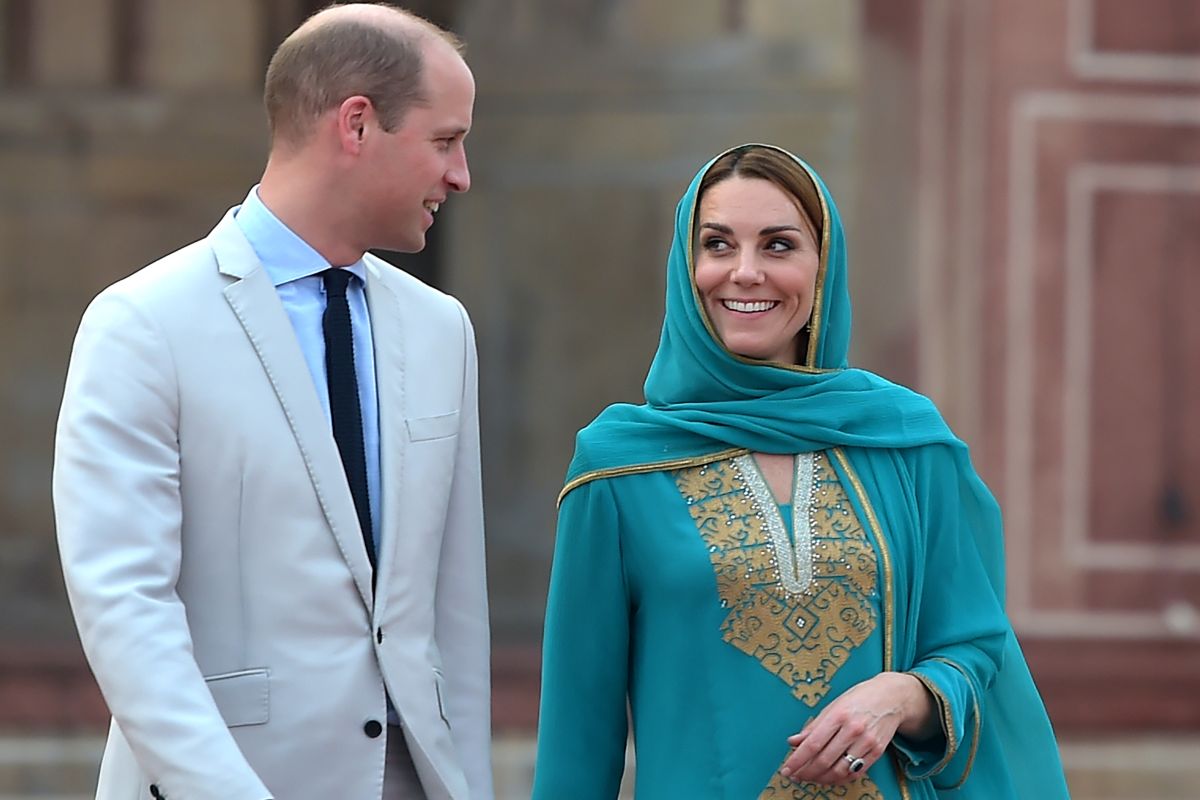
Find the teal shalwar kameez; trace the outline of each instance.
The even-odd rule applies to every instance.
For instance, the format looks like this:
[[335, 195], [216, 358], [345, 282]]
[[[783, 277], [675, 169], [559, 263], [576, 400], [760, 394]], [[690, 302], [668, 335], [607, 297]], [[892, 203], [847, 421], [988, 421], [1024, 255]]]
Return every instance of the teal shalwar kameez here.
[[[815, 172], [797, 159], [819, 190], [822, 202], [821, 261], [804, 365], [764, 362], [733, 355], [721, 345], [703, 311], [693, 279], [692, 241], [698, 188], [711, 163], [700, 170], [679, 204], [667, 273], [667, 306], [662, 338], [645, 385], [646, 405], [612, 405], [580, 433], [561, 502], [545, 630], [541, 711], [533, 800], [614, 800], [624, 767], [628, 720], [633, 725], [637, 800], [681, 800], [970, 798], [974, 800], [1055, 800], [1068, 797], [1053, 732], [1004, 611], [1001, 523], [998, 505], [971, 466], [966, 446], [952, 434], [929, 399], [847, 364], [850, 311], [842, 227], [833, 200]], [[793, 783], [779, 775], [789, 737], [849, 687], [890, 669], [916, 675], [934, 697], [941, 734], [926, 742], [895, 738], [888, 754], [844, 786]], [[793, 503], [776, 504], [748, 453], [798, 454]]]

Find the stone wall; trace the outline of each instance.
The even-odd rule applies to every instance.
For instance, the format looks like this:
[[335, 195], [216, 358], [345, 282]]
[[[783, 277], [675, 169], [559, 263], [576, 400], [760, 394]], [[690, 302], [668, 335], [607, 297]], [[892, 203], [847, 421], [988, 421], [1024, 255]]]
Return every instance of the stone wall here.
[[[554, 502], [577, 429], [609, 401], [637, 400], [662, 319], [663, 271], [674, 205], [694, 170], [719, 150], [751, 139], [778, 142], [807, 155], [832, 185], [852, 219], [859, 73], [857, 4], [834, 0], [615, 2], [527, 0], [451, 3], [429, 1], [419, 8], [464, 35], [479, 87], [475, 129], [468, 141], [474, 184], [470, 194], [450, 200], [438, 221], [434, 272], [445, 287], [462, 297], [475, 319], [480, 347], [489, 545], [500, 724], [531, 725], [541, 616], [553, 538]], [[18, 702], [2, 725], [57, 729], [97, 724], [103, 713], [82, 667], [58, 572], [49, 492], [53, 428], [74, 328], [86, 303], [104, 286], [205, 233], [257, 178], [265, 155], [265, 126], [258, 99], [265, 61], [278, 39], [317, 4], [292, 0], [0, 0], [0, 299], [0, 616], [0, 695], [63, 697], [74, 675], [83, 687], [58, 709]]]
[[7, 30], [4, 41], [11, 46], [19, 38], [27, 51], [20, 80], [11, 79], [0, 97], [0, 437], [0, 607], [0, 650], [73, 642], [56, 558], [49, 491], [53, 428], [73, 332], [84, 306], [102, 287], [205, 233], [226, 208], [239, 200], [260, 169], [265, 151], [262, 116], [255, 95], [261, 69], [251, 3], [183, 4], [159, 1], [143, 3], [144, 69], [147, 79], [135, 91], [118, 85], [115, 46], [120, 37], [102, 35], [116, 26], [117, 3], [67, 0], [21, 3], [9, 0], [0, 18], [12, 21], [15, 6], [24, 6], [25, 31]]

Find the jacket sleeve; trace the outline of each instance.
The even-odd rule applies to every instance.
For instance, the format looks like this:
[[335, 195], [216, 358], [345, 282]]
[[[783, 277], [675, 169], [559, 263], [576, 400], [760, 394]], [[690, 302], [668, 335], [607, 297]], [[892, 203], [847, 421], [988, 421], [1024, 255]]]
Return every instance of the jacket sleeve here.
[[563, 500], [559, 514], [544, 633], [542, 685], [537, 752], [532, 800], [613, 800], [617, 797], [624, 767], [627, 732], [627, 696], [629, 645], [629, 602], [620, 549], [617, 511], [609, 480], [594, 480], [570, 491]]
[[[930, 446], [913, 451], [910, 460], [918, 518], [924, 534], [924, 559], [918, 601], [916, 662], [908, 671], [920, 680], [934, 699], [942, 735], [926, 742], [913, 742], [900, 737], [895, 741], [907, 774], [914, 779], [938, 776], [937, 785], [954, 785], [966, 779], [978, 742], [983, 710], [981, 701], [1003, 663], [1004, 646], [1011, 632], [978, 544], [981, 535], [999, 535], [999, 510], [988, 495], [991, 508], [982, 508], [966, 489], [959, 469], [948, 447]], [[995, 529], [989, 532], [975, 530], [979, 525]]]
[[194, 800], [263, 800], [271, 795], [238, 748], [218, 710], [195, 659], [185, 610], [176, 591], [181, 559], [180, 454], [178, 444], [179, 407], [176, 374], [168, 342], [146, 314], [112, 288], [95, 299], [82, 320], [73, 349], [56, 435], [53, 486], [57, 532], [66, 586], [85, 653], [114, 719], [144, 773], [164, 797]]
[[443, 700], [452, 735], [466, 775], [472, 800], [490, 800], [493, 796], [490, 744], [491, 740], [490, 651], [480, 459], [476, 345], [470, 320], [459, 306], [464, 330], [463, 395], [461, 402], [457, 450], [440, 557], [435, 602], [436, 637], [444, 664], [446, 691]]

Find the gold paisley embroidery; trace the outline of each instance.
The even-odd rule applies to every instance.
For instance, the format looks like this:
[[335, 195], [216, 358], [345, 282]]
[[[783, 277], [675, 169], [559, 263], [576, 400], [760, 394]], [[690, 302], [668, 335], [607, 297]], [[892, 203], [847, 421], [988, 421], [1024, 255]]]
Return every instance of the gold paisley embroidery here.
[[759, 796], [758, 800], [885, 800], [877, 785], [865, 773], [858, 776], [847, 784], [831, 786], [808, 783], [794, 783], [776, 772], [772, 780]]
[[[823, 453], [816, 456], [812, 518], [813, 552], [813, 581], [803, 593], [791, 594], [781, 585], [778, 564], [762, 512], [755, 507], [748, 489], [729, 459], [672, 472], [708, 551], [715, 574], [720, 605], [729, 611], [720, 628], [723, 639], [755, 659], [788, 686], [795, 698], [814, 708], [830, 690], [832, 679], [854, 649], [863, 644], [879, 624], [873, 601], [877, 588], [877, 558], [837, 476]], [[864, 774], [845, 786], [830, 787], [790, 781], [777, 774], [759, 799], [814, 800], [882, 800], [877, 786]]]

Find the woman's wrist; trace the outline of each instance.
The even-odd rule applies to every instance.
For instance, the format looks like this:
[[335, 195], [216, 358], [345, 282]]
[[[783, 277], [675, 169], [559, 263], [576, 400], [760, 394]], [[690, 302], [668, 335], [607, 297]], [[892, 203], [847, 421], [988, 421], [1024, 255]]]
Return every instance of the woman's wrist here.
[[895, 676], [900, 688], [900, 695], [902, 699], [900, 704], [901, 720], [897, 728], [897, 733], [913, 741], [923, 741], [936, 735], [940, 730], [937, 715], [937, 701], [922, 680], [911, 673], [889, 673]]

